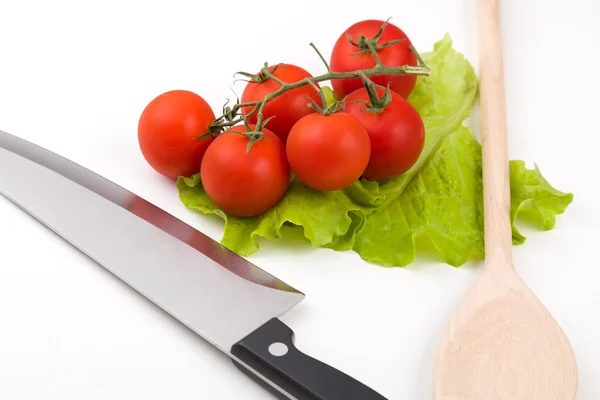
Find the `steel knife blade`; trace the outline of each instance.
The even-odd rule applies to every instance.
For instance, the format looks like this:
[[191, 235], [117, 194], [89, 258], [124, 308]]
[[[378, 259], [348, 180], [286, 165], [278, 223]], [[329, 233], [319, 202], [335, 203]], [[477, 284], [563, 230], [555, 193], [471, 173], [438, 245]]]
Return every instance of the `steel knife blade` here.
[[277, 398], [304, 400], [383, 400], [383, 396], [347, 374], [305, 354], [295, 347], [293, 331], [278, 318], [305, 297], [301, 292], [226, 248], [216, 241], [153, 204], [90, 170], [44, 148], [0, 130], [0, 193], [93, 260], [228, 356], [240, 370], [260, 384]]

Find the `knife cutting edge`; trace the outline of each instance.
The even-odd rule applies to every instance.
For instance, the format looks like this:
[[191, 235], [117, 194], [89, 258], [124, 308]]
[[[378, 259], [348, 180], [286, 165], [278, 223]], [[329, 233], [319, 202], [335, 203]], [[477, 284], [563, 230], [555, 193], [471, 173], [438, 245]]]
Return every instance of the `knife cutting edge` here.
[[[0, 130], [0, 193], [43, 224], [231, 358], [234, 364], [277, 398], [304, 400], [386, 400], [380, 394], [352, 377], [299, 351], [293, 344], [293, 331], [277, 318], [306, 297], [302, 293], [263, 270], [182, 221], [131, 192], [79, 165], [48, 150]], [[36, 181], [35, 187], [25, 183]]]

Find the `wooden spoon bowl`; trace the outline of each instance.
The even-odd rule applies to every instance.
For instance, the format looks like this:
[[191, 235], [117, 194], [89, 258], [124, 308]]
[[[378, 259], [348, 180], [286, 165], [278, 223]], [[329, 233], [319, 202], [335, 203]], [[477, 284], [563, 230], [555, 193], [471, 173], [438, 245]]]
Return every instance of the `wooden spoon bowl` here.
[[503, 264], [494, 267], [488, 264], [485, 271], [459, 306], [447, 326], [436, 355], [434, 377], [434, 399], [439, 400], [570, 400], [576, 399], [577, 387], [577, 370], [575, 358], [567, 338], [553, 317], [517, 275]]
[[484, 198], [485, 264], [483, 273], [455, 311], [446, 328], [437, 351], [434, 366], [434, 400], [572, 400], [577, 397], [578, 375], [575, 356], [567, 338], [553, 317], [516, 273], [512, 259], [512, 232], [510, 220], [510, 192], [506, 132], [505, 99], [499, 0], [478, 0], [480, 71], [480, 95], [482, 126], [482, 155]]

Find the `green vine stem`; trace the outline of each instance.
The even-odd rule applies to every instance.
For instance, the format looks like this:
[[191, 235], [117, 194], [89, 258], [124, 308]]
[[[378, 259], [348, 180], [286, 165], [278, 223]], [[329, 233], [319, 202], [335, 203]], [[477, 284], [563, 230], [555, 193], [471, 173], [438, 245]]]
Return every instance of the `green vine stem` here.
[[[315, 85], [320, 82], [338, 79], [358, 78], [362, 79], [370, 93], [374, 92], [373, 82], [368, 77], [383, 75], [413, 75], [430, 76], [430, 70], [425, 64], [413, 45], [409, 46], [410, 51], [414, 53], [418, 61], [418, 66], [405, 65], [394, 67], [387, 66], [382, 63], [377, 53], [378, 50], [403, 41], [397, 40], [382, 44], [377, 43], [387, 23], [386, 20], [376, 35], [372, 39], [360, 35], [357, 43], [348, 38], [351, 43], [359, 48], [359, 52], [354, 54], [361, 54], [367, 51], [372, 53], [376, 63], [372, 68], [349, 72], [339, 72], [333, 71], [321, 53], [313, 43], [309, 43], [326, 67], [327, 72], [321, 75], [303, 79], [299, 81], [291, 83], [284, 82], [273, 75], [279, 64], [271, 70], [266, 62], [257, 75], [244, 72], [235, 73], [250, 78], [254, 82], [263, 82], [269, 78], [280, 85], [279, 89], [265, 96], [262, 100], [236, 104], [230, 107], [224, 107], [224, 113], [213, 121], [209, 127], [208, 132], [199, 138], [209, 135], [216, 135], [226, 129], [243, 123], [248, 128], [246, 121], [248, 117], [257, 114], [257, 122], [255, 129], [246, 133], [253, 141], [257, 140], [266, 124], [263, 114], [266, 103], [287, 92], [310, 84], [322, 94]], [[240, 110], [246, 107], [254, 107], [247, 115], [240, 115]], [[321, 109], [320, 112], [331, 113], [336, 109]], [[313, 102], [308, 102], [308, 106], [314, 106]]]

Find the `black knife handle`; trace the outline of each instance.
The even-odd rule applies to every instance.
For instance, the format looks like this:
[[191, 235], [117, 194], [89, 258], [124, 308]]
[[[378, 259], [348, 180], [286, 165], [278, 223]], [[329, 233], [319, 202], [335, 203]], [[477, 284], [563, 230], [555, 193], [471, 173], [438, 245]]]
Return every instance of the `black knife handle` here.
[[[384, 397], [362, 383], [338, 370], [299, 351], [293, 344], [294, 332], [286, 325], [277, 318], [273, 318], [232, 347], [232, 354], [240, 360], [299, 400], [386, 400]], [[241, 370], [262, 384], [279, 398], [285, 398], [278, 391], [238, 363], [234, 361], [235, 365]], [[287, 348], [287, 352], [282, 355], [273, 355], [269, 347], [277, 342], [280, 348]]]

